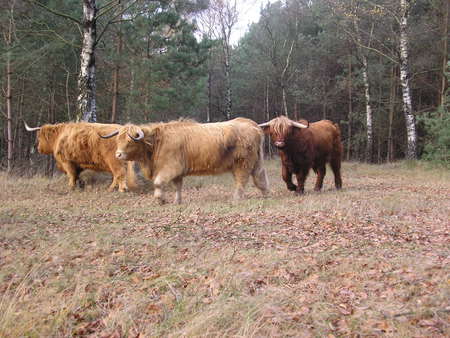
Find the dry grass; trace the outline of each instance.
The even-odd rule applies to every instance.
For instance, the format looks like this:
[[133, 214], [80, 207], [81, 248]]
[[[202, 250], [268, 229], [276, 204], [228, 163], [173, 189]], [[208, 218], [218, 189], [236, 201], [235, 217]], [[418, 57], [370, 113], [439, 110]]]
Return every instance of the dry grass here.
[[164, 337], [230, 336], [239, 337], [286, 336], [388, 336], [397, 337], [450, 336], [450, 292], [450, 173], [416, 164], [400, 163], [378, 166], [353, 163], [344, 163], [344, 190], [336, 193], [332, 185], [332, 173], [328, 173], [322, 194], [312, 192], [313, 174], [308, 180], [307, 193], [300, 198], [288, 192], [281, 180], [279, 162], [273, 161], [268, 164], [272, 192], [269, 198], [262, 199], [254, 187], [247, 189], [248, 200], [232, 203], [231, 177], [193, 177], [186, 180], [183, 205], [157, 206], [149, 192], [129, 193], [106, 193], [108, 182], [100, 178], [84, 191], [69, 192], [64, 177], [51, 180], [39, 177], [31, 179], [0, 177], [0, 336], [11, 337], [25, 336]]

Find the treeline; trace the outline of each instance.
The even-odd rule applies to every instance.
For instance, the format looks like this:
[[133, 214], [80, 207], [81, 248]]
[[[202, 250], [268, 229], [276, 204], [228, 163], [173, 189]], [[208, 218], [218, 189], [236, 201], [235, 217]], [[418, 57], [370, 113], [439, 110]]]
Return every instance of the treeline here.
[[[449, 163], [450, 129], [448, 86], [448, 0], [291, 0], [268, 3], [262, 6], [260, 20], [252, 25], [236, 45], [230, 44], [230, 34], [236, 27], [238, 12], [233, 0], [167, 0], [163, 1], [123, 0], [96, 1], [10, 0], [0, 2], [2, 35], [0, 60], [3, 73], [1, 79], [2, 93], [0, 151], [2, 168], [29, 166], [31, 160], [43, 157], [33, 156], [35, 136], [23, 129], [23, 119], [31, 126], [75, 120], [85, 113], [80, 106], [80, 70], [83, 66], [81, 52], [85, 45], [83, 6], [87, 3], [96, 3], [95, 72], [95, 110], [97, 122], [141, 123], [191, 117], [199, 121], [219, 121], [238, 116], [245, 116], [261, 122], [283, 113], [293, 119], [304, 118], [312, 121], [327, 118], [340, 123], [345, 147], [345, 159], [381, 162], [407, 157], [411, 142], [411, 120], [414, 127], [414, 155]], [[406, 17], [407, 77], [403, 76], [402, 19]], [[411, 102], [409, 116], [405, 102], [404, 80], [409, 84]], [[51, 161], [46, 166], [51, 172]]]

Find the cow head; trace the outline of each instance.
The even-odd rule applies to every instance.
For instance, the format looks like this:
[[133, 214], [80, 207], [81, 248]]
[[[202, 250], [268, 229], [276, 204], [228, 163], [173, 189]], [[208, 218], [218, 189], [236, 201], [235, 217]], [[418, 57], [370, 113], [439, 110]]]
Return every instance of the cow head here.
[[277, 148], [281, 149], [285, 147], [287, 140], [294, 131], [295, 129], [299, 128], [301, 129], [310, 127], [309, 125], [302, 123], [293, 121], [288, 118], [284, 116], [280, 116], [273, 119], [268, 122], [258, 125], [263, 129], [264, 133], [270, 135], [272, 141]]
[[143, 128], [133, 125], [126, 125], [107, 135], [98, 135], [102, 138], [106, 139], [117, 136], [116, 141], [117, 146], [115, 155], [117, 159], [128, 161], [136, 161], [142, 158], [144, 152], [152, 151], [156, 141], [156, 137], [158, 133], [158, 128], [148, 128], [150, 127]]
[[27, 131], [38, 131], [37, 135], [38, 147], [38, 152], [44, 154], [53, 154], [54, 145], [56, 137], [59, 133], [60, 128], [62, 124], [52, 125], [48, 124], [40, 127], [35, 127], [31, 128], [24, 122]]

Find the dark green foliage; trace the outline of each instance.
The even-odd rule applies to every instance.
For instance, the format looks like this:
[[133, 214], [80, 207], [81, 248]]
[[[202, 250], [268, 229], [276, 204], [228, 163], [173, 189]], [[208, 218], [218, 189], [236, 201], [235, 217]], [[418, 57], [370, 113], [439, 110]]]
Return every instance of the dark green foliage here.
[[422, 117], [421, 120], [424, 123], [427, 134], [425, 138], [425, 142], [423, 159], [428, 160], [443, 165], [448, 168], [450, 168], [450, 115], [447, 110], [440, 118], [441, 111], [437, 111], [429, 114], [427, 117]]
[[[424, 147], [424, 152], [423, 159], [428, 160], [446, 167], [450, 169], [450, 90], [447, 88], [446, 95], [446, 105], [438, 107], [438, 110], [421, 117], [420, 120], [424, 124], [426, 132]], [[450, 73], [445, 73], [448, 81], [450, 78]], [[448, 68], [450, 68], [450, 61], [448, 64]]]

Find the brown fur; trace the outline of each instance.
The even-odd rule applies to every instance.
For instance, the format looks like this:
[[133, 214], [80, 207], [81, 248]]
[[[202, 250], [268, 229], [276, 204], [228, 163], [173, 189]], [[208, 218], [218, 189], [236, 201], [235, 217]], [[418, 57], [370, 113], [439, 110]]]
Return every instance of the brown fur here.
[[[282, 176], [289, 190], [293, 190], [300, 194], [304, 192], [304, 183], [311, 167], [316, 172], [317, 176], [315, 187], [316, 192], [321, 190], [326, 172], [326, 163], [329, 163], [333, 171], [335, 179], [335, 185], [337, 189], [341, 189], [342, 183], [340, 170], [341, 166], [342, 148], [340, 129], [338, 125], [328, 120], [323, 120], [309, 124], [306, 120], [298, 121], [309, 128], [299, 128], [292, 125], [292, 121], [283, 115], [270, 121], [268, 126], [263, 127], [264, 132], [270, 135], [271, 139], [278, 147], [282, 163]], [[298, 185], [293, 184], [292, 179], [292, 174], [296, 175]]]
[[[202, 124], [191, 121], [177, 121], [139, 126], [133, 125], [126, 125], [121, 128], [116, 138], [117, 144], [117, 156], [129, 161], [136, 161], [140, 164], [145, 176], [154, 182], [155, 190], [155, 196], [160, 202], [164, 202], [163, 187], [173, 181], [177, 189], [175, 203], [181, 203], [181, 189], [183, 177], [194, 175], [213, 175], [230, 172], [234, 175], [236, 187], [235, 198], [241, 198], [246, 184], [251, 174], [255, 185], [265, 194], [267, 191], [267, 176], [262, 166], [263, 156], [263, 134], [254, 121], [242, 118], [237, 118], [231, 121], [214, 123]], [[145, 137], [139, 141], [132, 140], [129, 135], [137, 138], [139, 130], [143, 131]]]
[[126, 191], [128, 188], [126, 182], [126, 167], [124, 162], [119, 160], [115, 157], [116, 147], [116, 142], [113, 140], [100, 141], [98, 135], [109, 133], [120, 127], [120, 125], [114, 124], [102, 124], [81, 122], [75, 123], [45, 124], [38, 132], [38, 152], [45, 154], [52, 154], [56, 160], [57, 166], [60, 170], [66, 173], [69, 179], [69, 185], [72, 189], [75, 188], [80, 172], [84, 169], [109, 172], [113, 175], [113, 181], [109, 188], [110, 192], [118, 185], [119, 191]]

